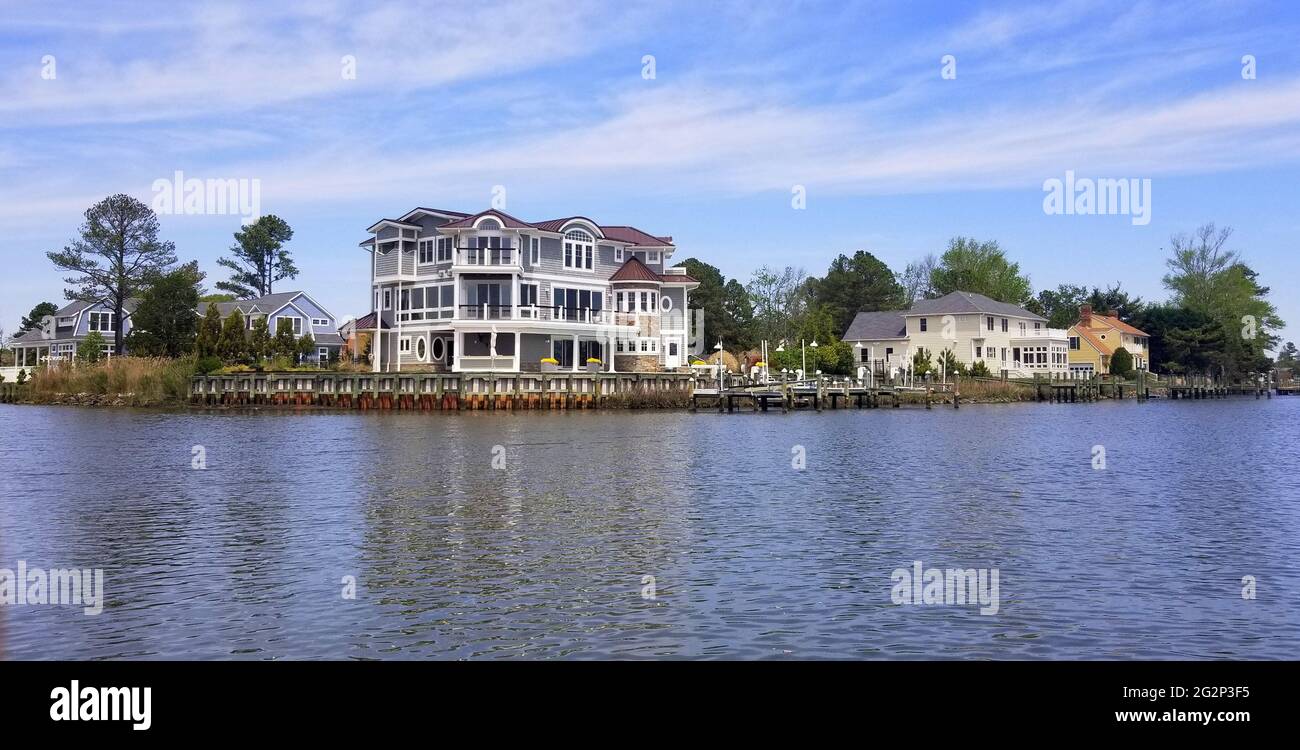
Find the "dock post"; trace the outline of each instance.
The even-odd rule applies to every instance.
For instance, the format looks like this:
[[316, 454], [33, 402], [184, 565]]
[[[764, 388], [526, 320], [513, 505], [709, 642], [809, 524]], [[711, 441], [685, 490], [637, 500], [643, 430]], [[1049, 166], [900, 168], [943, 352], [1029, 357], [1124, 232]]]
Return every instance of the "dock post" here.
[[928, 384], [926, 388], [925, 403], [925, 408], [928, 410], [932, 409], [932, 389]]

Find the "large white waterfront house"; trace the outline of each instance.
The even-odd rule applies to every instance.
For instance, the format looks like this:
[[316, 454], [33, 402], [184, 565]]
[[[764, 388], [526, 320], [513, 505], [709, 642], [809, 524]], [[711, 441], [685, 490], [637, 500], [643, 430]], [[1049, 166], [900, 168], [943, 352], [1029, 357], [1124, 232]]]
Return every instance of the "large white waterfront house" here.
[[1066, 330], [1048, 328], [1046, 319], [1018, 306], [993, 300], [983, 295], [961, 291], [956, 291], [938, 298], [917, 301], [909, 311], [859, 312], [842, 338], [854, 348], [860, 365], [890, 375], [907, 369], [910, 358], [922, 348], [928, 351], [936, 368], [942, 351], [951, 351], [956, 359], [969, 367], [982, 360], [993, 375], [1005, 371], [1011, 376], [1031, 376], [1035, 373], [1050, 373], [1059, 377], [1068, 373], [1069, 338]]
[[637, 372], [675, 370], [688, 365], [687, 295], [699, 282], [668, 264], [675, 250], [671, 237], [653, 235], [630, 226], [603, 225], [581, 216], [529, 223], [495, 209], [473, 214], [418, 207], [395, 219], [382, 219], [367, 229], [372, 236], [359, 244], [370, 254], [372, 313], [357, 320], [356, 332], [369, 336], [374, 371], [530, 372], [544, 369]]

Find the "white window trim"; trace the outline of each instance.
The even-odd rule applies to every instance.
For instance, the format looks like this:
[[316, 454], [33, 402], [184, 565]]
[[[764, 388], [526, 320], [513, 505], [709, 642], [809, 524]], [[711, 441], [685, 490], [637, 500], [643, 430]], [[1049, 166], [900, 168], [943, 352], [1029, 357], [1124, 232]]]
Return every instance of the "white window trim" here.
[[392, 309], [392, 288], [383, 289], [383, 310], [388, 311]]
[[624, 248], [620, 247], [615, 247], [614, 252], [614, 256], [615, 262], [621, 263], [624, 262]]

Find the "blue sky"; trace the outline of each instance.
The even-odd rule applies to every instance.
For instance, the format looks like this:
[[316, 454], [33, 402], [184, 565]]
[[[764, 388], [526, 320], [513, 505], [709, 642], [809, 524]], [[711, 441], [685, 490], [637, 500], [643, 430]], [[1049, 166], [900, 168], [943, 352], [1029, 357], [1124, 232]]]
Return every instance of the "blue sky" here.
[[[795, 265], [820, 275], [835, 254], [867, 248], [897, 270], [958, 234], [997, 240], [1039, 289], [1065, 283], [1124, 286], [1148, 299], [1159, 299], [1169, 236], [1211, 221], [1236, 229], [1231, 245], [1260, 273], [1295, 340], [1300, 338], [1297, 182], [1300, 171], [1300, 9], [1283, 2], [824, 3], [527, 1], [446, 3], [10, 3], [0, 0], [0, 285], [0, 324], [9, 330], [39, 300], [61, 301], [62, 283], [42, 254], [72, 239], [86, 207], [114, 191], [152, 201], [152, 183], [181, 169], [187, 177], [260, 179], [262, 210], [290, 221], [301, 276], [286, 287], [304, 288], [342, 318], [369, 311], [367, 255], [356, 246], [370, 223], [420, 205], [474, 211], [488, 207], [494, 185], [505, 186], [508, 212], [532, 221], [578, 214], [675, 236], [679, 259], [695, 255], [744, 280], [760, 265]], [[1151, 222], [1137, 227], [1127, 216], [1047, 216], [1042, 183], [1069, 170], [1082, 177], [1152, 180]], [[161, 224], [183, 259], [197, 259], [212, 283], [240, 220], [233, 216], [166, 215]], [[794, 185], [807, 189], [806, 209], [790, 206]], [[1245, 54], [1256, 59], [1256, 79], [1241, 76]], [[944, 55], [956, 58], [956, 78], [941, 76]], [[346, 54], [356, 58], [356, 78], [340, 75]], [[642, 77], [644, 55], [654, 56], [655, 78]], [[42, 76], [46, 54], [54, 57], [56, 77]]]

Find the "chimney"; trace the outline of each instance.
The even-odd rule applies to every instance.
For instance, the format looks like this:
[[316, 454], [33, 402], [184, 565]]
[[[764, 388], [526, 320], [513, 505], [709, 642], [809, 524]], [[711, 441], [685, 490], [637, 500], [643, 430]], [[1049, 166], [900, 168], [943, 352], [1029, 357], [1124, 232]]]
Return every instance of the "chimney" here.
[[1080, 307], [1080, 324], [1084, 327], [1091, 327], [1092, 306], [1088, 304], [1085, 304]]
[[1119, 319], [1119, 315], [1117, 310], [1111, 309], [1105, 314], [1109, 317], [1113, 318], [1117, 320]]

